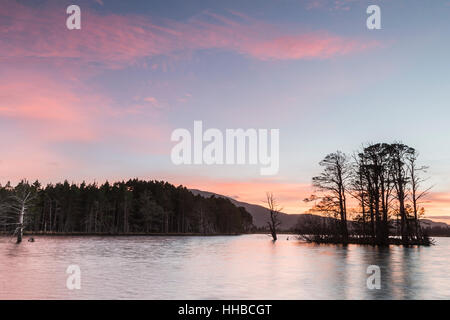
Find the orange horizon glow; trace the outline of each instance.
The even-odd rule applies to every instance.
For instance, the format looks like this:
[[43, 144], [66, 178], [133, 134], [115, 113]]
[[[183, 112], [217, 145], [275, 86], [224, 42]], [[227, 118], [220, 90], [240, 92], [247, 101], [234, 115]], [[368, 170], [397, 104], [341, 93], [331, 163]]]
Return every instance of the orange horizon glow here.
[[[244, 182], [240, 181], [204, 182], [196, 181], [191, 183], [185, 184], [188, 188], [215, 193], [233, 198], [238, 201], [259, 205], [266, 207], [265, 198], [266, 192], [273, 193], [278, 203], [282, 209], [281, 211], [287, 214], [298, 214], [307, 213], [312, 206], [311, 204], [307, 204], [302, 200], [313, 194], [314, 190], [311, 185], [298, 183], [268, 182]], [[421, 204], [425, 209], [425, 219], [431, 219], [436, 222], [441, 222], [450, 223], [450, 215], [446, 214], [450, 211], [450, 194], [441, 192], [430, 192]]]

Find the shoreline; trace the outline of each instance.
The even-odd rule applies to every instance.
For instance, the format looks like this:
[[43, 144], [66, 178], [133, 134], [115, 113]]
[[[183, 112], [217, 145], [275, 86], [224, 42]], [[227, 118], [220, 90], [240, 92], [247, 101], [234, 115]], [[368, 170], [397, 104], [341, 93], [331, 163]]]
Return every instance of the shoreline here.
[[[201, 233], [172, 233], [132, 232], [117, 232], [119, 233], [111, 232], [52, 232], [30, 231], [24, 231], [24, 236], [207, 236], [205, 237], [213, 236], [233, 236], [248, 235], [255, 234], [270, 235], [270, 231], [264, 232], [259, 232], [237, 233], [207, 233], [209, 234]], [[295, 232], [281, 231], [277, 234], [282, 235], [297, 235]], [[0, 236], [9, 236], [12, 234], [10, 232], [0, 231]]]
[[[205, 236], [209, 237], [210, 236], [237, 236], [247, 234], [245, 233], [221, 233], [213, 234], [191, 233], [136, 233], [132, 232], [126, 233], [97, 232], [40, 232], [24, 231], [24, 236], [125, 236], [123, 237], [130, 236]], [[10, 236], [12, 233], [4, 232], [0, 232], [0, 236]]]
[[[92, 232], [40, 232], [24, 231], [24, 236], [53, 236], [57, 237], [61, 236], [92, 237], [122, 237], [145, 236], [153, 236], [160, 237], [164, 236], [185, 237], [191, 236], [202, 237], [229, 236], [254, 235], [266, 235], [270, 236], [269, 232], [232, 233], [217, 233], [213, 234], [193, 233], [133, 233], [135, 232], [130, 233]], [[346, 243], [329, 239], [314, 240], [302, 239], [301, 235], [294, 232], [282, 231], [277, 235], [285, 235], [298, 237], [298, 239], [309, 243], [324, 244], [350, 244], [383, 246], [380, 244], [374, 243], [368, 239], [358, 239], [357, 241], [351, 240]], [[394, 245], [403, 245], [400, 239], [391, 238], [385, 246]], [[10, 232], [0, 231], [0, 237], [12, 236]], [[437, 236], [429, 236], [432, 238], [447, 238], [450, 236], [444, 236], [441, 235]], [[422, 245], [424, 244], [411, 243], [408, 245]]]

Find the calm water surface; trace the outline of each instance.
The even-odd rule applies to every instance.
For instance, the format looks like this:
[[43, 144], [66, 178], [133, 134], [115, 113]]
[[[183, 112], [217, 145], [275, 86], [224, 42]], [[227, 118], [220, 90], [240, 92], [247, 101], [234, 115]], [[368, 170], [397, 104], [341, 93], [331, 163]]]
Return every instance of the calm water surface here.
[[[267, 235], [245, 235], [241, 236], [195, 237], [36, 237], [36, 242], [17, 245], [5, 237], [0, 237], [0, 299], [323, 299], [450, 299], [450, 238], [436, 238], [437, 245], [433, 247], [409, 248], [398, 247], [382, 248], [354, 245], [344, 246], [306, 244], [283, 235], [275, 245]], [[366, 284], [366, 270], [369, 265], [378, 265], [381, 269], [381, 290], [368, 290]], [[66, 289], [67, 267], [74, 264], [81, 267], [81, 290], [70, 290]]]

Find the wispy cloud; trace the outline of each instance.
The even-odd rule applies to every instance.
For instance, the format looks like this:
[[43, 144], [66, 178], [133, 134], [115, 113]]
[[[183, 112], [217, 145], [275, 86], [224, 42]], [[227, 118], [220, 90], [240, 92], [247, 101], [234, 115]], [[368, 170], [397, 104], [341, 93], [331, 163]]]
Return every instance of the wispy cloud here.
[[[78, 140], [82, 141], [94, 139], [96, 127], [89, 125], [93, 116], [99, 113], [101, 105], [95, 96], [86, 97], [79, 95], [62, 85], [44, 76], [30, 73], [15, 73], [11, 71], [7, 73], [7, 77], [0, 81], [0, 97], [2, 97], [2, 103], [0, 107], [0, 119], [8, 119], [10, 125], [14, 123], [21, 127], [23, 131], [30, 133], [32, 137], [48, 140]], [[83, 107], [79, 107], [83, 101]]]
[[[35, 73], [31, 71], [20, 71], [9, 68], [1, 70], [0, 85], [0, 118], [2, 137], [0, 144], [2, 152], [0, 171], [0, 180], [16, 180], [25, 177], [32, 178], [61, 180], [73, 173], [81, 175], [86, 165], [80, 157], [72, 157], [79, 152], [86, 155], [91, 162], [88, 166], [97, 167], [101, 166], [101, 159], [113, 154], [142, 155], [169, 153], [167, 142], [170, 130], [158, 122], [151, 107], [144, 110], [139, 110], [139, 114], [131, 112], [132, 108], [116, 108], [108, 97], [94, 93], [81, 87], [76, 88], [47, 74]], [[66, 154], [69, 149], [72, 155]], [[95, 158], [90, 159], [89, 153]]]
[[148, 96], [150, 97], [145, 97], [143, 100], [147, 103], [154, 107], [156, 107], [160, 108], [161, 106], [161, 105], [157, 98], [156, 98], [152, 96]]
[[0, 59], [16, 58], [63, 59], [67, 62], [91, 64], [100, 64], [107, 67], [116, 68], [132, 65], [143, 59], [163, 55], [172, 56], [205, 49], [219, 49], [231, 51], [259, 60], [322, 59], [364, 50], [377, 44], [366, 40], [353, 39], [332, 34], [326, 31], [320, 30], [313, 32], [300, 30], [287, 34], [275, 26], [257, 20], [235, 12], [229, 13], [227, 17], [206, 11], [184, 22], [165, 19], [159, 19], [138, 15], [124, 15], [108, 14], [100, 15], [87, 9], [82, 10], [82, 30], [68, 31], [61, 22], [61, 8], [50, 7], [40, 8], [30, 7], [8, 0], [0, 8], [0, 14], [7, 17], [0, 31]]

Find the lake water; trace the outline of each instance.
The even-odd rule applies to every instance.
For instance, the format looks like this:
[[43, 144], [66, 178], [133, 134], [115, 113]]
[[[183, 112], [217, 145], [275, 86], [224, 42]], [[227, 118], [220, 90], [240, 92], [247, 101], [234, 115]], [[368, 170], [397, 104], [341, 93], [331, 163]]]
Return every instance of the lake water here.
[[[237, 236], [196, 237], [146, 237], [37, 237], [34, 243], [27, 242], [17, 245], [5, 237], [0, 237], [0, 299], [437, 299], [450, 298], [450, 238], [436, 238], [437, 245], [432, 247], [406, 248], [394, 246], [387, 248], [354, 245], [344, 246], [306, 244], [284, 234], [274, 245], [267, 235], [243, 235]], [[69, 265], [79, 265], [81, 272], [81, 290], [69, 290], [66, 286], [67, 277], [66, 270]], [[366, 272], [369, 265], [378, 265], [381, 270], [381, 289], [368, 290], [366, 281], [369, 276]]]

